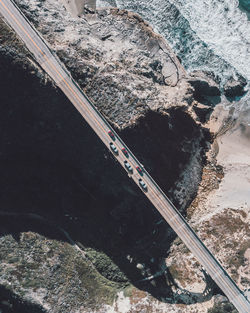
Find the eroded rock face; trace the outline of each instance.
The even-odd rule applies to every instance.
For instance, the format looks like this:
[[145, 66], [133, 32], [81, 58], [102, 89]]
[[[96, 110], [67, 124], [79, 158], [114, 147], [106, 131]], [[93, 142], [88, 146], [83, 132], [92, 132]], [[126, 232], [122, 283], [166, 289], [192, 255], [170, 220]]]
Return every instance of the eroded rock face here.
[[172, 51], [162, 38], [154, 33], [147, 23], [136, 14], [116, 9], [108, 9], [98, 10], [96, 14], [88, 14], [80, 18], [74, 19], [66, 12], [61, 3], [48, 0], [42, 3], [38, 1], [25, 1], [17, 2], [29, 18], [48, 41], [57, 54], [71, 71], [73, 75], [105, 116], [120, 127], [133, 123], [141, 113], [148, 109], [156, 110], [160, 108], [167, 108], [174, 105], [179, 106], [185, 104], [192, 94], [192, 89], [185, 79], [185, 72]]
[[[66, 242], [65, 236], [48, 233], [46, 223], [39, 227], [26, 216], [32, 213], [67, 231], [74, 242], [78, 242], [91, 262], [85, 266], [96, 269], [93, 278], [101, 289], [99, 302], [108, 303], [106, 295], [130, 284], [149, 292], [158, 299], [171, 299], [170, 279], [163, 261], [167, 254], [167, 250], [175, 235], [157, 212], [127, 176], [72, 105], [35, 63], [14, 36], [7, 41], [1, 38], [0, 60], [2, 93], [0, 94], [1, 110], [0, 188], [3, 192], [0, 198], [0, 206], [5, 213], [12, 214], [20, 223], [6, 223], [6, 218], [0, 220], [2, 238], [1, 243], [3, 247], [13, 244], [7, 254], [0, 255], [6, 264], [11, 264], [10, 258], [20, 249], [20, 254], [33, 255], [32, 249], [28, 250], [29, 237], [34, 239], [47, 249], [44, 237], [55, 241], [57, 257], [65, 262], [67, 269], [73, 263], [72, 259], [64, 260], [62, 250], [69, 247], [58, 244], [58, 240]], [[193, 99], [193, 91], [180, 64], [162, 38], [154, 34], [149, 26], [137, 15], [114, 9], [99, 11], [96, 16], [77, 19], [72, 18], [53, 1], [23, 1], [19, 4], [45, 37], [98, 108], [109, 120], [156, 180], [183, 212], [192, 199], [197, 189], [210, 137], [208, 131], [195, 121], [189, 113]], [[38, 272], [36, 277], [39, 287], [44, 279], [50, 281], [49, 293], [22, 284], [28, 274], [30, 258], [22, 258], [23, 269], [13, 281], [12, 291], [22, 297], [34, 301], [50, 312], [69, 312], [70, 303], [65, 295], [77, 296], [79, 290], [68, 284], [64, 285], [62, 301], [55, 303], [58, 287], [55, 280], [50, 280], [51, 270]], [[71, 312], [89, 312], [85, 305], [95, 297], [84, 285], [86, 298], [75, 303]], [[8, 265], [6, 276], [0, 276], [0, 283], [7, 287], [12, 265]], [[143, 280], [156, 273], [162, 274], [153, 280]], [[21, 262], [18, 258], [12, 267], [17, 271]], [[1, 24], [1, 34], [8, 34], [5, 26]], [[30, 230], [41, 235], [27, 234]], [[17, 214], [23, 214], [24, 219], [19, 219]], [[83, 274], [80, 285], [85, 283]], [[69, 280], [71, 274], [64, 273]], [[45, 257], [44, 262], [50, 261]]]

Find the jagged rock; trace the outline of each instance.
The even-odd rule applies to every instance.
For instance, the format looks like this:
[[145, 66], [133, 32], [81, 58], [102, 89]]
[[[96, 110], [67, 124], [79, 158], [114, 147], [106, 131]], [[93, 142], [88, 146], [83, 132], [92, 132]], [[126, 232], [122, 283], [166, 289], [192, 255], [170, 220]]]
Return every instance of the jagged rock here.
[[191, 78], [189, 80], [190, 84], [192, 85], [194, 89], [194, 93], [193, 95], [195, 99], [203, 104], [207, 105], [212, 106], [219, 103], [220, 101], [221, 92], [219, 86], [211, 75], [208, 73], [198, 71], [190, 74]]
[[195, 90], [195, 95], [196, 93], [197, 97], [208, 96], [219, 96], [222, 94], [217, 86], [211, 86], [207, 81], [201, 80], [190, 80], [191, 85], [193, 86]]
[[246, 93], [245, 92], [244, 88], [247, 84], [246, 80], [242, 77], [239, 77], [238, 81], [232, 78], [225, 84], [224, 89], [225, 96], [229, 98], [241, 97], [242, 96]]
[[200, 122], [202, 123], [206, 123], [209, 119], [210, 116], [213, 111], [213, 109], [209, 106], [202, 104], [196, 101], [195, 102], [193, 106], [193, 109], [199, 119]]

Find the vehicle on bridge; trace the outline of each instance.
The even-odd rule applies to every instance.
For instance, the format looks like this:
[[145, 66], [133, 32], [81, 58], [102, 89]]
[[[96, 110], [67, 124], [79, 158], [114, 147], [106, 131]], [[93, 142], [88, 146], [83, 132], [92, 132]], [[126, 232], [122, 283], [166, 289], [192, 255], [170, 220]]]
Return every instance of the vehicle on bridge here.
[[124, 164], [127, 171], [132, 174], [133, 173], [133, 169], [128, 161], [124, 161]]
[[115, 145], [111, 142], [110, 145], [111, 151], [116, 155], [120, 154], [119, 153], [119, 152]]
[[114, 133], [112, 131], [108, 131], [108, 133], [112, 140], [115, 141], [116, 138], [115, 137]]
[[137, 165], [136, 169], [141, 176], [143, 176], [143, 170], [138, 166]]
[[124, 155], [128, 158], [129, 158], [129, 154], [128, 151], [124, 148], [121, 149]]
[[148, 190], [146, 183], [140, 178], [139, 181], [139, 183], [141, 187], [144, 192], [147, 192]]

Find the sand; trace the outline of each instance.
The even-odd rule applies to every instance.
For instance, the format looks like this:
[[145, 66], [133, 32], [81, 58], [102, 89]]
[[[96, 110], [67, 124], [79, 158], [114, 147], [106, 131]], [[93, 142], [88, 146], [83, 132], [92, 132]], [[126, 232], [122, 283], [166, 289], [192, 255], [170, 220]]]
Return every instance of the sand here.
[[[217, 163], [223, 166], [224, 173], [224, 177], [221, 182], [219, 187], [220, 188], [209, 194], [206, 205], [211, 216], [227, 208], [250, 210], [250, 109], [243, 112], [237, 117], [236, 121], [232, 122], [229, 127], [225, 126], [225, 133], [223, 130], [224, 122], [229, 115], [229, 111], [226, 111], [222, 106], [218, 106], [215, 111], [209, 126], [211, 130], [216, 133], [222, 128], [222, 135], [219, 136], [215, 145]], [[203, 218], [208, 219], [207, 214]]]
[[223, 204], [226, 206], [236, 208], [242, 206], [246, 206], [250, 207], [250, 125], [243, 122], [242, 117], [240, 117], [235, 126], [218, 140], [219, 148], [219, 152], [217, 158], [218, 163], [224, 167], [225, 176], [220, 187], [221, 198], [214, 199], [219, 204]]
[[223, 135], [218, 138], [219, 152], [217, 156], [217, 162], [223, 166], [225, 174], [224, 178], [219, 189], [220, 198], [216, 197], [214, 200], [217, 204], [235, 208], [238, 208], [242, 206], [250, 208], [250, 122], [249, 124], [250, 116], [250, 108], [249, 110], [241, 113], [236, 122], [235, 126]]

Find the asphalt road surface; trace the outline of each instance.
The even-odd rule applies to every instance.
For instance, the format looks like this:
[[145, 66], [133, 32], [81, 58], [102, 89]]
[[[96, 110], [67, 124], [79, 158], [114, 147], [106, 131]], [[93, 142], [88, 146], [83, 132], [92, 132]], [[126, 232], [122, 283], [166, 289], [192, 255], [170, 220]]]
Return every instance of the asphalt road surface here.
[[[167, 222], [190, 250], [200, 263], [237, 309], [241, 313], [250, 313], [250, 304], [241, 291], [215, 258], [205, 246], [178, 211], [128, 148], [118, 136], [108, 123], [84, 94], [64, 66], [55, 55], [53, 55], [48, 45], [33, 27], [11, 0], [0, 0], [0, 12], [3, 18], [15, 31], [23, 41], [39, 63], [42, 68], [46, 71], [93, 129], [107, 147], [111, 150], [110, 143], [115, 146], [113, 153], [124, 169], [124, 162], [127, 161], [131, 167], [130, 172], [130, 176], [149, 199]], [[127, 156], [121, 151], [124, 147], [128, 154]], [[113, 132], [113, 140], [110, 135], [109, 131]], [[141, 173], [138, 172], [137, 167], [141, 168]]]

